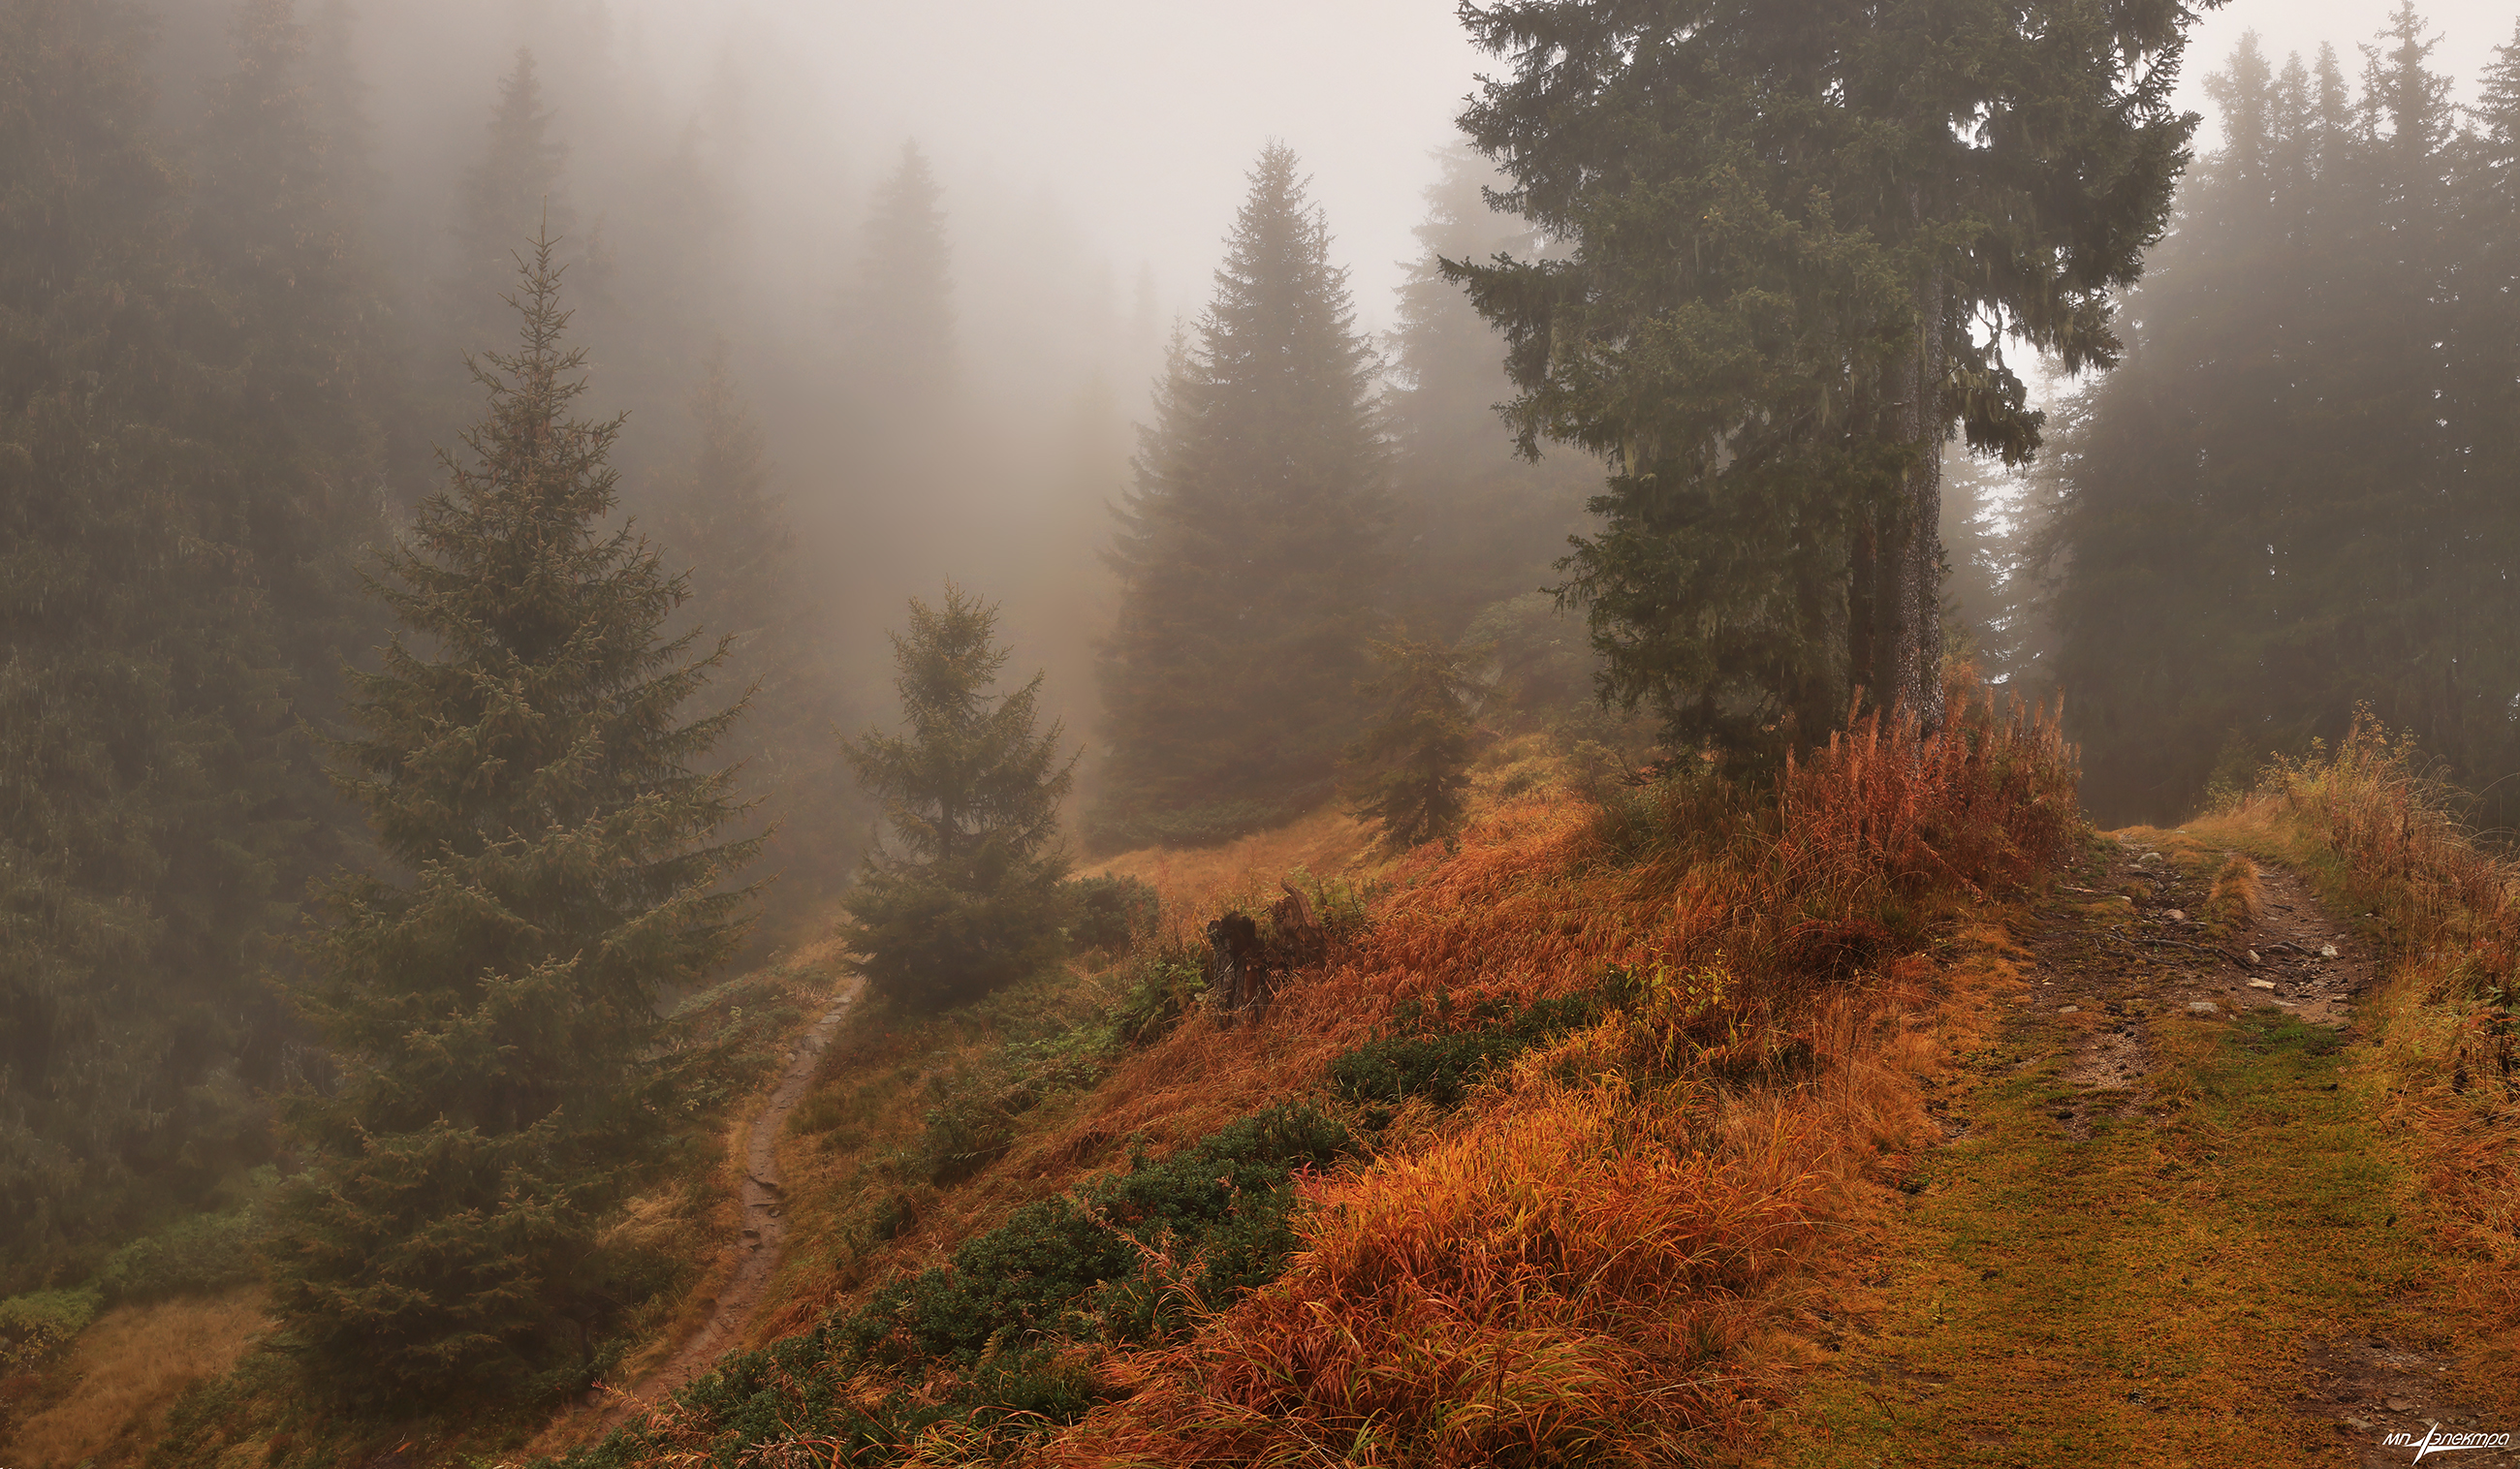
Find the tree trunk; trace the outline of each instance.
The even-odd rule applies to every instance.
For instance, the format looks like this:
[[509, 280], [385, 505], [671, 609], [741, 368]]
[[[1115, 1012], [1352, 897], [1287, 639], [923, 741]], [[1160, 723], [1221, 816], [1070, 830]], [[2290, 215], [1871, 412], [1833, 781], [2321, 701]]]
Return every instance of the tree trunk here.
[[1897, 491], [1858, 520], [1850, 601], [1850, 659], [1855, 682], [1865, 689], [1868, 704], [1877, 709], [1906, 708], [1930, 731], [1942, 722], [1940, 601], [1941, 597], [1940, 474], [1945, 426], [1941, 415], [1947, 294], [1939, 273], [1920, 283], [1915, 295], [1917, 339], [1888, 373], [1886, 430], [1914, 451], [1912, 461]]

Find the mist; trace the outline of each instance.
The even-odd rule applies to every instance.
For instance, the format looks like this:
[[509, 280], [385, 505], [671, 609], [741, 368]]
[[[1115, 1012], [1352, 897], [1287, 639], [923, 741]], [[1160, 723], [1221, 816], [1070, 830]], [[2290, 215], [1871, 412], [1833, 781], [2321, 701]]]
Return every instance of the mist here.
[[[2266, 958], [2337, 959], [2324, 930], [2251, 948], [2262, 840], [2184, 835], [2363, 762], [2479, 893], [2520, 891], [2457, 812], [2520, 825], [2520, 40], [2507, 0], [2069, 7], [1628, 4], [1376, 0], [839, 6], [817, 0], [7, 0], [0, 9], [0, 1459], [25, 1413], [68, 1411], [112, 1312], [224, 1300], [226, 1358], [147, 1389], [172, 1463], [420, 1469], [589, 1444], [630, 1407], [608, 1384], [689, 1385], [730, 1342], [855, 1343], [794, 1380], [909, 1461], [948, 1411], [1009, 1452], [1101, 1409], [1122, 1351], [1179, 1349], [1293, 1265], [1307, 1190], [1474, 1133], [1510, 1088], [1625, 1056], [1676, 1102], [1652, 1157], [1729, 1146], [1743, 1100], [1813, 1101], [1926, 973], [2018, 897], [2024, 924], [2121, 922], [2271, 996]], [[2067, 917], [2041, 910], [2115, 822], [2154, 826]], [[1169, 1286], [1117, 1301], [1177, 1259], [1257, 1262], [1180, 1321]], [[737, 1417], [841, 1432], [710, 1397], [685, 1425], [731, 1453]], [[1496, 1362], [1427, 1387], [1442, 1430]], [[2095, 989], [2038, 1021], [2139, 1021]]]

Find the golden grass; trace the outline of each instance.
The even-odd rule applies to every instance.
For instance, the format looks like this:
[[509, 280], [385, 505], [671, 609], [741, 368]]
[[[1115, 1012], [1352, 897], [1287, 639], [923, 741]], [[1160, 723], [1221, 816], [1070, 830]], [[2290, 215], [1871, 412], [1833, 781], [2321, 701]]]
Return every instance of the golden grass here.
[[[1767, 1398], [1793, 1305], [1833, 1239], [1841, 1249], [1928, 1130], [1915, 1078], [1948, 1043], [1926, 1013], [1945, 991], [2018, 988], [1987, 899], [2046, 872], [2078, 829], [2070, 752], [2048, 716], [2005, 719], [1962, 697], [1941, 733], [1871, 719], [1788, 772], [1779, 801], [1761, 804], [1711, 781], [1675, 781], [1592, 803], [1538, 771], [1542, 756], [1516, 752], [1535, 779], [1490, 779], [1482, 811], [1452, 846], [1422, 848], [1380, 868], [1371, 921], [1316, 968], [1288, 977], [1264, 1022], [1227, 1027], [1198, 1010], [1082, 1093], [1032, 1119], [1009, 1155], [947, 1197], [918, 1197], [914, 1234], [802, 1285], [777, 1324], [799, 1331], [882, 1270], [923, 1264], [1023, 1201], [1073, 1186], [1140, 1142], [1152, 1157], [1325, 1082], [1329, 1061], [1375, 1035], [1401, 1002], [1446, 995], [1460, 1013], [1624, 983], [1629, 1001], [1599, 1025], [1525, 1055], [1454, 1117], [1405, 1117], [1370, 1163], [1299, 1181], [1298, 1249], [1279, 1281], [1233, 1302], [1192, 1303], [1201, 1327], [1184, 1341], [1103, 1358], [1099, 1369], [1126, 1395], [1042, 1446], [1046, 1462], [1661, 1463], [1725, 1447]], [[1175, 923], [1269, 887], [1286, 866], [1353, 872], [1368, 834], [1336, 812], [1211, 853], [1131, 854], [1110, 868], [1157, 883]], [[904, 1135], [926, 1076], [977, 1042], [941, 1021], [917, 1034], [863, 1034], [836, 1049], [825, 1086], [868, 1097], [867, 1141]], [[854, 1148], [790, 1196], [800, 1231], [836, 1232], [865, 1155]], [[1965, 928], [1959, 974], [1917, 951], [1930, 933]], [[814, 1448], [798, 1438], [755, 1450], [773, 1463]], [[950, 1455], [950, 1431], [923, 1448]]]
[[1282, 875], [1300, 867], [1323, 878], [1349, 871], [1370, 860], [1376, 838], [1375, 829], [1334, 805], [1318, 811], [1282, 827], [1253, 834], [1215, 848], [1186, 849], [1147, 848], [1080, 866], [1079, 876], [1101, 873], [1140, 878], [1157, 889], [1168, 913], [1196, 911], [1216, 904], [1224, 895], [1274, 889]]
[[67, 1370], [77, 1380], [65, 1398], [25, 1422], [0, 1451], [0, 1460], [15, 1469], [68, 1469], [91, 1460], [101, 1469], [137, 1461], [162, 1430], [167, 1411], [187, 1388], [231, 1369], [269, 1321], [264, 1313], [265, 1292], [255, 1286], [208, 1298], [187, 1298], [106, 1312], [76, 1342]]
[[2215, 921], [2226, 923], [2255, 924], [2263, 918], [2265, 908], [2265, 897], [2259, 869], [2247, 855], [2235, 853], [2228, 859], [2214, 879], [2206, 905], [2206, 913]]
[[[1373, 925], [1343, 959], [1289, 990], [1260, 1035], [1188, 1025], [1106, 1083], [1096, 1135], [1173, 1126], [1187, 1136], [1303, 1085], [1376, 1027], [1395, 1002], [1441, 991], [1463, 1001], [1568, 994], [1623, 970], [1640, 993], [1604, 1024], [1522, 1060], [1451, 1127], [1350, 1172], [1303, 1181], [1298, 1249], [1280, 1281], [1211, 1313], [1192, 1339], [1105, 1366], [1122, 1397], [1049, 1444], [1049, 1464], [1253, 1463], [1465, 1466], [1497, 1462], [1667, 1463], [1739, 1442], [1772, 1365], [1751, 1344], [1779, 1327], [1796, 1278], [1823, 1239], [1927, 1129], [1913, 1077], [1940, 1047], [1915, 1011], [1940, 977], [1882, 926], [1891, 907], [1941, 902], [1949, 912], [2042, 873], [2075, 831], [2070, 756], [2048, 717], [2001, 722], [1988, 710], [1927, 737], [1907, 721], [1868, 722], [1790, 771], [1773, 817], [1681, 784], [1644, 818], [1666, 843], [1635, 859], [1606, 850], [1602, 814], [1549, 791], [1509, 801], [1471, 826], [1452, 853], [1422, 851], [1397, 866]], [[1979, 944], [1980, 987], [2003, 984], [2001, 945]]]

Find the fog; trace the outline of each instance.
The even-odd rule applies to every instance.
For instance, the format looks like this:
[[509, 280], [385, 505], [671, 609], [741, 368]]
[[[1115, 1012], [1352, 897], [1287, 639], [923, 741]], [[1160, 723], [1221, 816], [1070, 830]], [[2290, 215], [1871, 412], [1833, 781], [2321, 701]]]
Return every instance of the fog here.
[[[449, 202], [483, 148], [483, 127], [518, 48], [533, 50], [566, 157], [560, 201], [581, 241], [598, 229], [627, 281], [642, 277], [642, 217], [670, 159], [696, 161], [709, 221], [670, 220], [704, 251], [715, 307], [705, 333], [728, 338], [737, 376], [764, 420], [808, 559], [840, 574], [832, 633], [864, 705], [881, 702], [882, 631], [906, 597], [956, 575], [1008, 605], [1007, 629], [1027, 660], [1052, 668], [1048, 704], [1080, 730], [1091, 721], [1089, 630], [1071, 621], [1093, 602], [1099, 496], [1058, 453], [1102, 453], [1100, 491], [1118, 494], [1128, 438], [1172, 326], [1197, 314], [1257, 151], [1282, 139], [1305, 160], [1369, 331], [1387, 326], [1441, 146], [1478, 62], [1443, 0], [1295, 4], [1259, 11], [1148, 3], [881, 8], [804, 4], [370, 2], [350, 9], [351, 47], [370, 126], [379, 242], [398, 278], [419, 283], [443, 275]], [[948, 221], [961, 385], [968, 419], [914, 487], [947, 513], [893, 545], [847, 547], [851, 503], [877, 491], [854, 472], [835, 364], [869, 195], [912, 141], [933, 161]], [[679, 452], [688, 380], [634, 363], [599, 306], [582, 323], [595, 348], [593, 404], [632, 411], [624, 445], [634, 511], [641, 467]], [[169, 110], [225, 68], [228, 4], [173, 0], [164, 27]], [[1079, 424], [1080, 403], [1097, 382], [1107, 424]], [[417, 374], [445, 371], [456, 343], [435, 342]]]

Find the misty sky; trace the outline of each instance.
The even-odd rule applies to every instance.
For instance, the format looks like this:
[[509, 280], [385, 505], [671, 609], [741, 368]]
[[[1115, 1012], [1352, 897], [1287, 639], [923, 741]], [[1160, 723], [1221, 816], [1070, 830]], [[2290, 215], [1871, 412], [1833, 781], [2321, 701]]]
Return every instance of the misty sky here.
[[[655, 16], [624, 24], [624, 49], [655, 55], [660, 70], [689, 72], [692, 58], [721, 49], [731, 21], [765, 39], [766, 59], [788, 70], [786, 84], [865, 157], [885, 156], [902, 136], [917, 135], [953, 175], [1056, 196], [1069, 229], [1107, 255], [1121, 279], [1151, 261], [1168, 307], [1195, 309], [1242, 187], [1241, 173], [1266, 138], [1283, 137], [1311, 166], [1370, 323], [1382, 325], [1431, 169], [1425, 154], [1452, 136], [1451, 120], [1486, 60], [1467, 43], [1450, 0], [1279, 0], [1265, 7], [1201, 0], [976, 0], [954, 6], [653, 2]], [[2191, 50], [2183, 100], [2205, 111], [2197, 82], [2253, 26], [2275, 56], [2335, 40], [2352, 75], [2362, 61], [2350, 48], [2380, 25], [2386, 0], [2239, 0], [2206, 19]], [[2422, 8], [2444, 38], [2435, 63], [2464, 78], [2512, 28], [2509, 0], [2434, 0]]]

